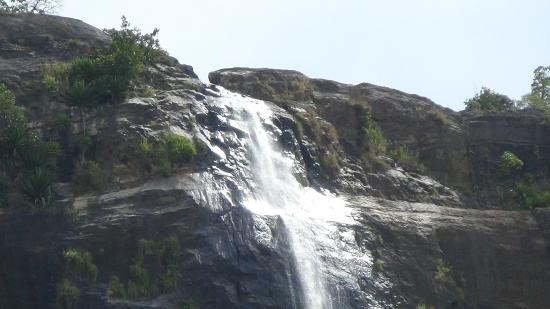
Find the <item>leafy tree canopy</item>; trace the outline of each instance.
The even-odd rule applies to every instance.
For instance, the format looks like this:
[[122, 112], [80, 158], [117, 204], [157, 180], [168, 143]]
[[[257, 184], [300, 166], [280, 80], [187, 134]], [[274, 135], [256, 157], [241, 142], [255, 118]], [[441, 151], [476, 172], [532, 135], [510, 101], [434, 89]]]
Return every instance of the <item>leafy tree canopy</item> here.
[[495, 92], [489, 89], [484, 87], [480, 92], [470, 99], [465, 102], [466, 110], [473, 111], [473, 110], [486, 111], [506, 111], [514, 109], [515, 105], [511, 99], [504, 95]]
[[0, 12], [19, 13], [49, 14], [56, 13], [61, 6], [62, 2], [61, 0], [0, 0]]

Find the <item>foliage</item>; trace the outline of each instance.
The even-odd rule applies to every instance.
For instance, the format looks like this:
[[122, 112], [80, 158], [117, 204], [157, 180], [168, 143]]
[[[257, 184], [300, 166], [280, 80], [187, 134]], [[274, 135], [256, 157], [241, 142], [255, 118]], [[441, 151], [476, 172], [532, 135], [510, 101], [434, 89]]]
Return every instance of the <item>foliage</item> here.
[[515, 105], [513, 101], [505, 95], [499, 94], [489, 89], [484, 87], [481, 91], [472, 98], [465, 101], [466, 110], [471, 111], [506, 111], [513, 110]]
[[550, 66], [539, 66], [534, 70], [534, 74], [533, 81], [531, 85], [531, 93], [524, 97], [524, 101], [530, 106], [536, 108], [541, 109], [547, 112], [550, 112]]
[[439, 126], [450, 125], [451, 123], [447, 115], [445, 115], [442, 111], [435, 109], [427, 112], [427, 117], [432, 120], [435, 124]]
[[390, 151], [390, 157], [397, 162], [402, 166], [407, 169], [411, 169], [419, 171], [423, 170], [424, 167], [417, 157], [412, 153], [410, 151], [407, 147], [401, 146], [398, 145]]
[[[15, 105], [15, 96], [4, 85], [0, 85], [0, 178], [5, 179], [2, 183], [2, 190], [10, 193], [12, 197], [19, 196], [18, 193], [22, 193], [35, 207], [46, 207], [52, 202], [54, 195], [52, 184], [55, 179], [56, 161], [62, 151], [58, 143], [42, 141], [38, 136], [27, 132], [25, 125], [26, 121], [22, 110]], [[7, 204], [8, 193], [0, 203]], [[22, 201], [18, 198], [11, 200], [16, 202]]]
[[57, 287], [57, 303], [60, 308], [65, 309], [71, 309], [76, 308], [80, 295], [80, 291], [69, 279], [64, 278], [61, 283]]
[[428, 305], [424, 303], [421, 303], [417, 305], [416, 308], [417, 309], [435, 309], [435, 307], [430, 305]]
[[51, 204], [53, 197], [53, 192], [51, 186], [53, 181], [53, 177], [51, 173], [48, 169], [44, 168], [38, 167], [27, 173], [22, 181], [22, 193], [26, 195], [35, 206], [38, 207], [43, 208]]
[[524, 182], [518, 182], [515, 186], [514, 191], [522, 208], [531, 209], [537, 208], [550, 207], [550, 186], [538, 186]]
[[362, 143], [366, 143], [370, 152], [375, 155], [382, 155], [386, 154], [388, 146], [388, 142], [385, 137], [380, 128], [376, 124], [372, 118], [370, 112], [368, 108], [362, 108], [362, 110], [359, 114], [360, 119], [359, 120], [360, 127], [359, 128], [359, 134]]
[[93, 258], [90, 252], [73, 248], [68, 248], [63, 253], [63, 257], [66, 263], [68, 272], [77, 278], [84, 279], [82, 278], [88, 279], [92, 281], [96, 280], [98, 272], [97, 266], [93, 262]]
[[49, 14], [55, 13], [61, 6], [62, 0], [0, 0], [0, 12], [19, 13]]
[[516, 155], [509, 151], [505, 151], [501, 156], [500, 158], [499, 165], [499, 171], [501, 175], [508, 175], [515, 171], [521, 170], [524, 166], [524, 162], [516, 156]]
[[178, 239], [174, 236], [170, 236], [160, 241], [146, 240], [143, 239], [138, 241], [138, 250], [133, 262], [129, 268], [129, 278], [126, 287], [115, 276], [111, 278], [110, 290], [113, 297], [118, 297], [132, 299], [138, 299], [142, 297], [151, 297], [159, 293], [168, 291], [176, 287], [176, 280], [178, 259], [181, 254], [181, 248]]
[[143, 71], [146, 65], [152, 63], [161, 53], [157, 39], [158, 29], [149, 34], [142, 34], [138, 28], [132, 28], [123, 15], [121, 30], [110, 29], [105, 31], [111, 38], [111, 42], [107, 46], [97, 49], [88, 56], [76, 58], [68, 64], [56, 64], [45, 67], [43, 75], [43, 84], [47, 89], [54, 90], [65, 96], [69, 104], [80, 107], [94, 107], [102, 104], [119, 102], [126, 97], [130, 83], [138, 78]]
[[373, 264], [373, 271], [378, 272], [379, 272], [383, 271], [385, 263], [382, 260], [378, 259], [377, 258]]
[[443, 282], [449, 280], [451, 275], [452, 275], [452, 269], [450, 265], [442, 259], [437, 259], [436, 271], [434, 275], [434, 280], [438, 282]]
[[165, 176], [171, 175], [175, 166], [192, 161], [197, 153], [196, 143], [186, 137], [170, 132], [163, 135], [159, 141], [151, 142], [146, 139], [141, 139], [138, 143], [138, 150], [141, 158], [147, 168], [153, 168], [158, 170]]
[[82, 159], [76, 163], [73, 179], [73, 182], [75, 186], [76, 191], [80, 193], [98, 191], [103, 190], [109, 182], [109, 173], [100, 167], [98, 163], [94, 161], [85, 159]]
[[65, 92], [68, 90], [65, 88], [68, 84], [68, 75], [67, 73], [70, 67], [68, 63], [53, 63], [45, 65], [42, 69], [43, 78], [42, 81], [43, 86], [48, 90], [58, 92]]
[[192, 141], [185, 137], [169, 132], [164, 137], [163, 142], [166, 154], [168, 158], [171, 162], [178, 162], [178, 163], [191, 161], [196, 154], [196, 150]]
[[110, 296], [114, 298], [125, 298], [126, 296], [126, 291], [124, 285], [120, 280], [118, 276], [111, 276], [108, 289], [109, 293]]
[[339, 164], [338, 155], [335, 153], [326, 153], [328, 154], [323, 154], [320, 158], [320, 162], [322, 166], [326, 169], [330, 171], [337, 171], [339, 168]]

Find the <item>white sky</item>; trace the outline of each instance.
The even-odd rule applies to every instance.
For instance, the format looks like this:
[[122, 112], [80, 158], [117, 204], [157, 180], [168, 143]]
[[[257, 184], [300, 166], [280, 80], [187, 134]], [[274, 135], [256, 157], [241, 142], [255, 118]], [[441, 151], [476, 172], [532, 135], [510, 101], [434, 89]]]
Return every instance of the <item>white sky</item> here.
[[528, 92], [533, 70], [539, 65], [550, 65], [550, 0], [340, 0], [336, 1], [314, 0], [158, 0], [154, 1], [128, 0], [65, 0], [60, 15], [77, 18], [100, 28], [119, 27], [121, 14], [126, 15], [131, 23], [148, 32], [156, 26], [161, 30], [159, 35], [162, 47], [183, 63], [192, 65], [201, 79], [206, 80], [208, 72], [223, 68], [239, 66], [276, 68], [297, 70], [309, 76], [330, 79], [353, 84], [365, 82], [386, 86], [429, 97], [437, 103], [458, 110], [463, 109], [463, 101], [485, 86], [516, 99]]

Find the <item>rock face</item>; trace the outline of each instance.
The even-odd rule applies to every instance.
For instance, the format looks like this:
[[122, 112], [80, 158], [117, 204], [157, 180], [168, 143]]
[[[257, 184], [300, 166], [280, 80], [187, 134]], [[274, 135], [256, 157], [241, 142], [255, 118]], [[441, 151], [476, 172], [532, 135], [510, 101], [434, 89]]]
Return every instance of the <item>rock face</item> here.
[[[210, 82], [264, 101], [273, 113], [273, 121], [265, 125], [282, 150], [296, 161], [296, 177], [302, 184], [341, 193], [352, 211], [353, 223], [339, 225], [335, 239], [353, 239], [345, 253], [342, 248], [325, 248], [322, 257], [351, 254], [358, 261], [373, 260], [366, 269], [349, 267], [354, 287], [336, 286], [343, 299], [335, 308], [414, 308], [421, 303], [441, 308], [547, 308], [550, 304], [550, 249], [550, 213], [546, 210], [529, 211], [485, 210], [489, 207], [504, 209], [513, 207], [490, 190], [480, 192], [474, 188], [491, 182], [497, 159], [505, 149], [524, 157], [529, 169], [544, 167], [549, 154], [549, 126], [543, 116], [528, 113], [469, 115], [445, 109], [425, 98], [369, 84], [347, 85], [327, 80], [311, 79], [295, 71], [238, 68], [212, 72]], [[257, 215], [241, 205], [242, 194], [256, 185], [247, 173], [252, 167], [244, 149], [245, 129], [232, 118], [237, 111], [228, 102], [241, 97], [198, 80], [191, 67], [168, 57], [146, 69], [143, 83], [155, 90], [153, 95], [133, 91], [125, 102], [86, 111], [89, 133], [95, 145], [95, 159], [112, 172], [112, 181], [104, 191], [85, 194], [74, 193], [71, 182], [76, 157], [68, 149], [63, 156], [57, 189], [59, 197], [54, 210], [29, 214], [0, 208], [0, 308], [55, 308], [59, 300], [58, 286], [67, 271], [63, 251], [72, 248], [89, 251], [98, 270], [96, 282], [76, 281], [81, 294], [76, 308], [179, 308], [192, 301], [204, 308], [305, 308], [303, 294], [286, 224], [278, 215]], [[80, 131], [77, 112], [41, 86], [41, 66], [87, 53], [91, 47], [109, 40], [102, 32], [82, 22], [60, 17], [25, 15], [0, 15], [0, 80], [16, 92], [19, 106], [24, 107], [32, 130], [70, 146]], [[108, 285], [114, 275], [127, 284], [142, 241], [159, 241], [174, 236], [182, 250], [174, 266], [176, 287], [133, 300], [114, 297]], [[204, 147], [194, 161], [177, 169], [171, 177], [150, 174], [139, 164], [138, 141], [142, 138], [155, 139], [168, 130], [197, 139]], [[361, 157], [368, 149], [360, 134], [366, 110], [393, 144], [406, 146], [425, 167], [409, 167], [385, 156], [377, 157], [378, 167], [366, 165]], [[50, 120], [64, 112], [72, 119], [69, 128], [62, 133]]]

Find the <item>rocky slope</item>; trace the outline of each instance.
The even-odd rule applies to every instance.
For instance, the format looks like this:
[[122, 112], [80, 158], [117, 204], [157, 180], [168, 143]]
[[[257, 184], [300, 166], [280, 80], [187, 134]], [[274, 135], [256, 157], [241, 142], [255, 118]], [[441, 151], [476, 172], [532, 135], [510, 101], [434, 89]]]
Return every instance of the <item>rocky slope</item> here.
[[[509, 148], [527, 161], [531, 170], [545, 166], [549, 153], [548, 124], [542, 116], [530, 113], [467, 115], [442, 108], [425, 98], [369, 84], [352, 86], [324, 80], [311, 79], [297, 72], [242, 68], [217, 71], [209, 75], [212, 83], [268, 102], [274, 116], [272, 132], [282, 148], [293, 155], [299, 164], [295, 176], [305, 185], [341, 193], [353, 210], [355, 223], [338, 226], [342, 235], [354, 234], [352, 246], [365, 258], [374, 258], [367, 272], [353, 275], [359, 290], [341, 290], [350, 297], [349, 307], [415, 308], [420, 302], [440, 308], [548, 308], [550, 297], [546, 291], [550, 282], [550, 212], [544, 209], [532, 211], [480, 210], [471, 208], [507, 209], [514, 206], [488, 188], [499, 155]], [[196, 302], [203, 308], [302, 308], [301, 289], [284, 222], [277, 216], [258, 216], [237, 203], [242, 189], [252, 184], [239, 174], [250, 168], [245, 156], [238, 157], [243, 131], [231, 118], [232, 108], [226, 102], [242, 99], [216, 86], [199, 81], [191, 68], [168, 57], [148, 68], [142, 82], [155, 90], [152, 96], [136, 89], [125, 102], [86, 111], [89, 133], [95, 145], [95, 159], [113, 174], [105, 191], [78, 195], [72, 188], [71, 177], [75, 159], [69, 149], [63, 155], [57, 189], [59, 197], [54, 210], [26, 214], [12, 209], [0, 209], [0, 308], [55, 308], [58, 301], [58, 286], [67, 270], [62, 253], [69, 247], [89, 251], [98, 270], [96, 282], [79, 281], [80, 297], [76, 308], [181, 308], [183, 303]], [[42, 65], [86, 54], [92, 46], [108, 41], [102, 32], [82, 22], [61, 17], [0, 15], [0, 80], [16, 92], [18, 105], [25, 107], [30, 129], [71, 146], [80, 132], [78, 112], [41, 86]], [[135, 300], [116, 298], [107, 290], [113, 274], [126, 283], [142, 240], [161, 242], [174, 235], [182, 249], [174, 266], [177, 284], [175, 288]], [[181, 167], [170, 178], [145, 173], [139, 163], [136, 140], [157, 137], [168, 129], [199, 140], [205, 146], [194, 161]], [[359, 133], [366, 109], [393, 145], [405, 145], [421, 164], [412, 167], [384, 156], [366, 160], [361, 157], [370, 150]], [[51, 120], [61, 113], [70, 115], [70, 129], [61, 132]]]

